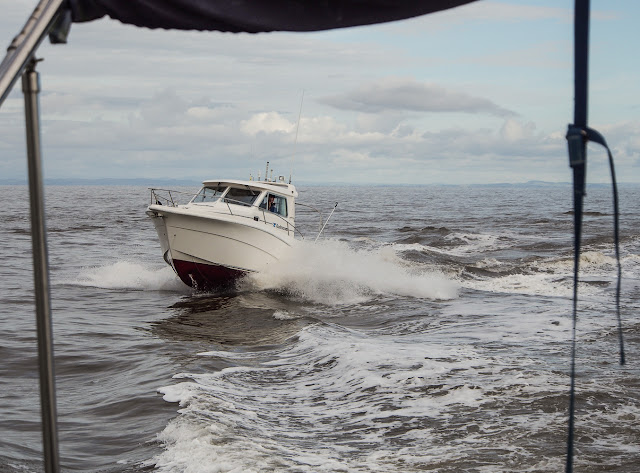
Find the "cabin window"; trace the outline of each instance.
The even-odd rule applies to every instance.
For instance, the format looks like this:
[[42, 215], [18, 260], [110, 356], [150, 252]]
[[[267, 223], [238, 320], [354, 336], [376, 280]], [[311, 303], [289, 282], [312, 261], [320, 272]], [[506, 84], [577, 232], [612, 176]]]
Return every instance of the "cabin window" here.
[[200, 191], [192, 200], [193, 203], [201, 203], [214, 202], [219, 199], [226, 189], [226, 187], [203, 187]]
[[287, 198], [273, 194], [267, 193], [260, 204], [260, 208], [276, 213], [284, 217], [288, 217], [287, 204]]
[[243, 188], [230, 188], [228, 192], [225, 197], [225, 202], [235, 204], [242, 205], [251, 206], [261, 192], [255, 190]]

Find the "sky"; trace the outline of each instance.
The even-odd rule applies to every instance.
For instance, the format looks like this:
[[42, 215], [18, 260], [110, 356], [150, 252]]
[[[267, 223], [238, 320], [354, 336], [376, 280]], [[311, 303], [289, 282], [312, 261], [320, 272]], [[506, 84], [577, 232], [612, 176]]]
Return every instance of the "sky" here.
[[[324, 32], [243, 34], [149, 30], [121, 24], [108, 18], [72, 26], [67, 45], [42, 44], [38, 51], [41, 88], [40, 100], [44, 170], [45, 179], [97, 178], [189, 179], [196, 180], [257, 177], [269, 160], [276, 176], [293, 174], [293, 183], [322, 184], [468, 184], [572, 181], [564, 136], [573, 116], [573, 0], [482, 0], [472, 4], [410, 20]], [[613, 150], [618, 181], [640, 183], [640, 61], [636, 50], [639, 40], [640, 1], [591, 0], [589, 125], [602, 133]], [[23, 99], [19, 83], [0, 109], [0, 179], [26, 179], [26, 160]], [[36, 5], [37, 0], [0, 0], [0, 41], [8, 46]], [[606, 153], [597, 145], [589, 145], [587, 182], [610, 183]]]

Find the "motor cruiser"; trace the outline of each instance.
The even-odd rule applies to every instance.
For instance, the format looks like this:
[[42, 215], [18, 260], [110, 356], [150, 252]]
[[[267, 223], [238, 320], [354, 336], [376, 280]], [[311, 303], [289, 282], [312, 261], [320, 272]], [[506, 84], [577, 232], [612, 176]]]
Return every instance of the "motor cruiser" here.
[[229, 287], [239, 278], [249, 273], [263, 270], [271, 263], [278, 260], [290, 247], [294, 239], [295, 227], [295, 200], [298, 194], [294, 185], [285, 182], [282, 175], [278, 181], [210, 180], [203, 182], [203, 188], [185, 204], [177, 204], [179, 192], [159, 189], [151, 189], [151, 202], [146, 213], [152, 220], [159, 237], [164, 259], [170, 265], [185, 284], [200, 290], [209, 290]]

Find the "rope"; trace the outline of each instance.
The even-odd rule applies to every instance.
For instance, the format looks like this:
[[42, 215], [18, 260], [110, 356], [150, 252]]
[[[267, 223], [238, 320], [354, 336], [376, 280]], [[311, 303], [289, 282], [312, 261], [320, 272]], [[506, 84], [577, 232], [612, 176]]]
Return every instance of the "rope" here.
[[573, 313], [571, 356], [571, 373], [567, 449], [566, 473], [571, 473], [573, 469], [573, 454], [575, 423], [575, 390], [576, 338], [579, 267], [582, 227], [583, 201], [585, 194], [586, 146], [587, 140], [600, 144], [607, 150], [611, 174], [614, 212], [614, 242], [617, 267], [616, 310], [620, 351], [620, 364], [625, 365], [625, 357], [623, 333], [620, 311], [621, 269], [619, 243], [619, 206], [617, 185], [613, 157], [611, 152], [603, 136], [597, 131], [584, 126], [569, 125], [567, 136], [570, 164], [574, 172], [574, 268]]

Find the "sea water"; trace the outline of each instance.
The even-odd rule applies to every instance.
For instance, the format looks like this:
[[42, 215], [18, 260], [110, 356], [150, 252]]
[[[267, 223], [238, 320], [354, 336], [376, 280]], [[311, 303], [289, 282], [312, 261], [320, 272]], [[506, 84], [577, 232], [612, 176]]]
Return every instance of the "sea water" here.
[[[314, 243], [320, 225], [314, 214], [299, 208], [297, 223], [304, 235], [285, 259], [239, 282], [234, 290], [222, 293], [196, 293], [182, 284], [163, 260], [153, 225], [144, 214], [150, 199], [147, 188], [118, 186], [47, 186], [46, 199], [61, 461], [63, 471], [124, 473], [148, 471], [167, 473], [256, 472], [443, 472], [562, 471], [566, 452], [572, 314], [573, 222], [570, 186], [418, 187], [301, 187], [299, 201], [319, 207], [327, 218], [336, 201], [339, 205], [319, 241]], [[621, 310], [628, 364], [620, 366], [615, 304], [616, 265], [612, 240], [612, 197], [608, 187], [588, 188], [584, 228], [577, 338], [575, 471], [636, 472], [640, 463], [640, 292], [640, 186], [620, 187], [622, 287]], [[0, 252], [0, 473], [42, 471], [32, 266], [27, 187], [5, 185]]]

